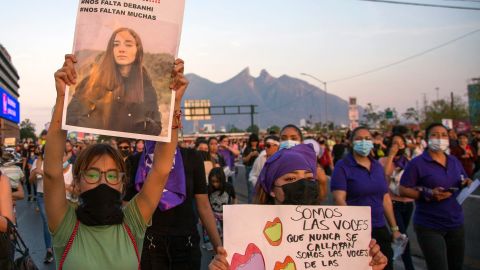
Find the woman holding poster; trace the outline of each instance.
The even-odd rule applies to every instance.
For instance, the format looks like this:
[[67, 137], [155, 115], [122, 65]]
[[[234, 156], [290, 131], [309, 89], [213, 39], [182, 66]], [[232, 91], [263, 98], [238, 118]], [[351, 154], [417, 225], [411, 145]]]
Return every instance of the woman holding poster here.
[[161, 135], [161, 117], [157, 101], [157, 95], [147, 71], [143, 65], [143, 46], [140, 37], [134, 30], [127, 28], [119, 28], [112, 33], [106, 49], [98, 65], [94, 65], [89, 74], [76, 86], [74, 95], [67, 108], [67, 115], [66, 124], [70, 125], [90, 128], [151, 135]]
[[[257, 182], [256, 191], [254, 202], [259, 204], [312, 205], [318, 204], [318, 181], [315, 180], [316, 168], [316, 155], [312, 145], [308, 144], [298, 144], [298, 145], [280, 150], [267, 160], [264, 167], [261, 172]], [[372, 240], [369, 246], [369, 252], [372, 257], [370, 264], [374, 270], [383, 270], [387, 263], [387, 259], [380, 250], [379, 245]], [[226, 251], [222, 249], [215, 257], [209, 267], [210, 270], [223, 270], [228, 269], [228, 262], [226, 259]]]
[[80, 199], [77, 208], [67, 202], [63, 177], [62, 160], [65, 148], [66, 132], [61, 129], [61, 118], [64, 105], [65, 87], [76, 84], [77, 73], [74, 66], [78, 59], [72, 55], [66, 55], [64, 66], [55, 73], [57, 97], [50, 127], [48, 131], [44, 167], [44, 183], [45, 203], [49, 229], [52, 233], [57, 269], [139, 269], [141, 252], [138, 248], [143, 246], [145, 231], [160, 200], [173, 163], [173, 158], [177, 142], [178, 129], [180, 125], [180, 103], [188, 83], [183, 74], [184, 65], [182, 60], [177, 59], [172, 74], [173, 81], [169, 88], [175, 90], [176, 100], [174, 105], [176, 125], [172, 130], [171, 143], [157, 143], [155, 150], [156, 158], [142, 188], [136, 196], [122, 208], [122, 197], [127, 180], [125, 174], [125, 164], [118, 150], [106, 144], [95, 144], [88, 147], [79, 154], [73, 168], [73, 186]]

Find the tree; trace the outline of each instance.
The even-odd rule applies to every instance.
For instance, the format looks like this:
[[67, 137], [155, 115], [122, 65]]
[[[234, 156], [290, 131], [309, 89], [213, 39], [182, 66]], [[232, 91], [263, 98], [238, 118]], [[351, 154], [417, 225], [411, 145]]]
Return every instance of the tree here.
[[101, 143], [109, 143], [111, 139], [115, 139], [115, 137], [104, 135], [99, 135], [97, 141]]
[[267, 132], [270, 134], [279, 134], [281, 129], [280, 128], [279, 126], [275, 125], [272, 126], [267, 129]]
[[322, 130], [323, 123], [321, 122], [318, 122], [314, 123], [313, 131], [317, 132], [321, 132]]
[[229, 125], [229, 127], [228, 132], [231, 133], [235, 133], [242, 132], [244, 131], [238, 128], [234, 125]]
[[254, 124], [254, 125], [249, 126], [246, 130], [248, 132], [252, 133], [259, 134], [259, 128], [258, 126]]
[[463, 120], [468, 118], [468, 110], [465, 102], [463, 102], [460, 96], [453, 96], [453, 100], [446, 100], [442, 99], [434, 101], [425, 108], [425, 121], [421, 124], [425, 127], [428, 123], [437, 122], [441, 122], [442, 119]]
[[377, 111], [377, 106], [372, 105], [372, 103], [368, 103], [367, 105], [368, 106], [364, 108], [363, 116], [365, 120], [361, 121], [361, 125], [364, 125], [372, 127], [377, 127], [379, 126], [379, 122], [384, 118], [384, 113], [380, 111]]
[[30, 121], [31, 120], [27, 118], [20, 123], [20, 139], [22, 140], [30, 138], [34, 141], [36, 141], [35, 128], [35, 124]]
[[408, 122], [408, 120], [412, 120], [416, 122], [417, 124], [419, 121], [419, 114], [417, 110], [415, 108], [411, 107], [410, 108], [406, 108], [408, 109], [402, 114], [402, 118], [403, 116]]

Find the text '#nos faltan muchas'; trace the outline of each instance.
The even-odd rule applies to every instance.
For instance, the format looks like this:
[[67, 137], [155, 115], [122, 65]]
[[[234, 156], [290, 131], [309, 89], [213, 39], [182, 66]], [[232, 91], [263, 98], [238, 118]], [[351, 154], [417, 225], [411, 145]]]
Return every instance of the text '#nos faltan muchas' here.
[[132, 3], [121, 1], [99, 0], [81, 0], [80, 12], [93, 13], [103, 13], [115, 15], [119, 15], [135, 17], [140, 19], [157, 20], [156, 15], [153, 15], [154, 7], [152, 4], [159, 4], [161, 0], [144, 0], [144, 4], [140, 4]]
[[302, 243], [305, 249], [296, 251], [295, 257], [304, 262], [304, 269], [312, 269], [326, 267], [338, 267], [341, 262], [336, 258], [369, 257], [368, 247], [364, 246], [359, 246], [357, 242], [359, 237], [359, 233], [369, 230], [369, 221], [362, 219], [355, 219], [344, 217], [341, 208], [328, 208], [322, 207], [316, 208], [297, 206], [295, 209], [295, 213], [291, 218], [292, 221], [300, 223], [303, 229], [303, 232], [291, 234], [287, 234], [286, 241], [289, 243]]

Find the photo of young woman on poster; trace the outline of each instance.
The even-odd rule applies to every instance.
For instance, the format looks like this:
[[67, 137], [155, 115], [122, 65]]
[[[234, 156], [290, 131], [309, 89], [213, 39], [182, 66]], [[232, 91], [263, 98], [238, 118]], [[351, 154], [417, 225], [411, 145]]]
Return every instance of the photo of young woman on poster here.
[[93, 65], [88, 75], [75, 87], [75, 91], [67, 108], [66, 123], [68, 125], [89, 128], [158, 136], [162, 130], [161, 115], [158, 104], [157, 95], [151, 79], [144, 65], [144, 52], [142, 42], [139, 36], [134, 30], [127, 28], [119, 28], [113, 32], [108, 42], [107, 48], [97, 63]]

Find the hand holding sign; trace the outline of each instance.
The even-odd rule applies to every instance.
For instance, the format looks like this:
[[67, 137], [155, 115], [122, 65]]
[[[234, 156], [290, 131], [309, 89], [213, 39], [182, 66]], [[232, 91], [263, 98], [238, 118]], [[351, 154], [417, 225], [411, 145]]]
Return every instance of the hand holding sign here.
[[75, 67], [74, 69], [74, 64], [77, 61], [75, 56], [71, 54], [66, 54], [65, 57], [65, 61], [63, 65], [54, 75], [55, 79], [57, 93], [57, 97], [59, 97], [64, 98], [65, 94], [66, 85], [70, 86], [76, 84], [76, 76], [77, 78]]

